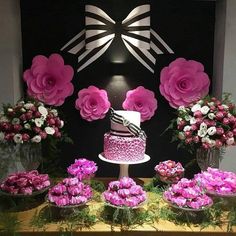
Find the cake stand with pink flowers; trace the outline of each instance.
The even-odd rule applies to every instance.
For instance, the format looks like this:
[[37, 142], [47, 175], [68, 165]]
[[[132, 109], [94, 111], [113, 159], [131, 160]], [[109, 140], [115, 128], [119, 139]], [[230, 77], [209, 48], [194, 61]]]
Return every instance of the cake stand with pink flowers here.
[[150, 160], [150, 156], [149, 156], [146, 154], [145, 154], [143, 159], [138, 161], [132, 161], [134, 162], [128, 161], [120, 161], [110, 160], [106, 158], [105, 159], [104, 153], [99, 154], [98, 156], [102, 161], [107, 162], [112, 164], [116, 164], [120, 166], [119, 177], [119, 179], [123, 177], [129, 177], [129, 165], [140, 164], [147, 162]]

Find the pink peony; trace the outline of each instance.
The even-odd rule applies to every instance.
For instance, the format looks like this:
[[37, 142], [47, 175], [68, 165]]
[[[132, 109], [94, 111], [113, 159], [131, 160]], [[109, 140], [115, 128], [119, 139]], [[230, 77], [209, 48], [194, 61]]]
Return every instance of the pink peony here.
[[196, 61], [192, 60], [187, 61], [187, 60], [183, 58], [179, 58], [172, 62], [171, 62], [169, 66], [162, 69], [160, 77], [160, 92], [168, 101], [171, 107], [176, 108], [183, 105], [186, 106], [190, 104], [191, 102], [196, 100], [208, 94], [209, 90], [210, 82], [208, 75], [204, 71], [204, 66], [200, 63]]
[[78, 92], [78, 98], [76, 102], [75, 106], [77, 110], [80, 110], [80, 114], [82, 118], [88, 121], [98, 120], [99, 119], [103, 119], [108, 111], [111, 105], [108, 99], [107, 92], [94, 86], [90, 86], [87, 88], [83, 89]]
[[136, 89], [128, 91], [126, 95], [126, 98], [122, 105], [125, 110], [136, 111], [140, 112], [141, 116], [141, 121], [143, 121], [150, 120], [154, 114], [156, 109], [157, 109], [157, 100], [156, 100], [154, 92], [144, 88], [143, 86], [140, 86], [136, 88]]
[[49, 105], [59, 106], [63, 104], [66, 97], [72, 95], [74, 88], [71, 82], [74, 73], [72, 67], [68, 65], [64, 65], [64, 61], [62, 57], [58, 54], [52, 54], [48, 58], [44, 56], [40, 55], [34, 57], [32, 63], [31, 68], [26, 70], [23, 75], [24, 80], [27, 84], [28, 87], [27, 94]]

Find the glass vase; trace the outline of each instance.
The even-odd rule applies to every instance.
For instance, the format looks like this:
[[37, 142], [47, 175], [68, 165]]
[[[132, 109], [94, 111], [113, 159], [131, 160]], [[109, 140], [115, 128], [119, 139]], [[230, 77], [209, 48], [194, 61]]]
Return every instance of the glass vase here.
[[199, 148], [196, 152], [196, 159], [199, 166], [202, 171], [206, 171], [208, 167], [217, 168], [219, 168], [220, 158], [221, 149], [213, 148], [208, 149]]
[[29, 171], [38, 168], [42, 160], [41, 144], [23, 143], [25, 144], [4, 144], [0, 145], [0, 180], [6, 178], [9, 174], [24, 171]]

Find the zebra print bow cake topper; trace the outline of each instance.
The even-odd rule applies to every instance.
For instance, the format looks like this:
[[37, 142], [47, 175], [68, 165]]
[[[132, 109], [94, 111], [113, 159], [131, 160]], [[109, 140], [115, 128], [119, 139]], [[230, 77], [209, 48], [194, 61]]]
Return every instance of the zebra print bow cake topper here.
[[132, 123], [128, 120], [123, 117], [122, 115], [117, 114], [113, 108], [110, 108], [111, 114], [110, 112], [110, 117], [111, 121], [115, 122], [116, 123], [121, 124], [126, 127], [127, 127], [130, 132], [131, 133], [135, 136], [139, 137], [144, 140], [146, 140], [147, 137], [144, 131], [139, 127]]
[[134, 8], [122, 22], [116, 22], [101, 9], [92, 5], [86, 5], [85, 10], [86, 15], [85, 19], [86, 27], [61, 48], [61, 50], [67, 51], [78, 56], [78, 72], [82, 70], [98, 58], [108, 49], [116, 35], [120, 34], [122, 40], [125, 46], [132, 55], [144, 66], [151, 72], [154, 73], [154, 68], [156, 61], [155, 56], [159, 54], [168, 53], [174, 53], [170, 47], [165, 42], [154, 30], [150, 28], [150, 4], [146, 4]]

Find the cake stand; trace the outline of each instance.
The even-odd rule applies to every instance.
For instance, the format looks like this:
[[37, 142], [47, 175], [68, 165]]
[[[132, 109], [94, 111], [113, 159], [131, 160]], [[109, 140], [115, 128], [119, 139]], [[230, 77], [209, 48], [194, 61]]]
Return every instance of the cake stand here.
[[99, 154], [98, 156], [101, 160], [109, 163], [121, 165], [120, 166], [119, 179], [123, 177], [129, 177], [129, 175], [128, 171], [129, 165], [140, 164], [144, 163], [150, 160], [150, 155], [149, 157], [146, 153], [144, 156], [144, 159], [142, 160], [130, 162], [120, 161], [108, 160], [110, 159], [105, 158], [104, 153]]

